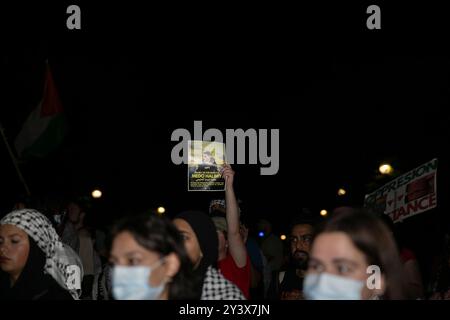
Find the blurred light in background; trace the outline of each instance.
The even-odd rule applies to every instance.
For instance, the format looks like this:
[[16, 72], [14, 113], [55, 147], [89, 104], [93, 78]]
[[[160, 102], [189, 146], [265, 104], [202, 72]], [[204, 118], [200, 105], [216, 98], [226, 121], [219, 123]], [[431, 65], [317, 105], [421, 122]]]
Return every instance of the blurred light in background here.
[[380, 165], [379, 170], [381, 174], [386, 175], [391, 174], [393, 171], [393, 167], [389, 164], [385, 163]]
[[102, 193], [101, 191], [96, 189], [97, 190], [92, 191], [92, 197], [96, 199], [100, 198], [102, 197]]

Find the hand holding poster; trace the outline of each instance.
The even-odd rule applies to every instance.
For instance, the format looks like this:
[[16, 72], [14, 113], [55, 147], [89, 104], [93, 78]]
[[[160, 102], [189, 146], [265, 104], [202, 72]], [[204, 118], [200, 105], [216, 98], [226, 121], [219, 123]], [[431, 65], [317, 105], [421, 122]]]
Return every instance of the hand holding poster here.
[[437, 207], [436, 184], [436, 177], [438, 160], [434, 159], [416, 168], [388, 183], [374, 192], [365, 196], [365, 206], [374, 208], [384, 212], [390, 216], [394, 223], [401, 221], [412, 216]]
[[222, 178], [221, 171], [226, 162], [225, 144], [217, 142], [203, 141], [188, 141], [188, 191], [225, 191], [225, 180]]

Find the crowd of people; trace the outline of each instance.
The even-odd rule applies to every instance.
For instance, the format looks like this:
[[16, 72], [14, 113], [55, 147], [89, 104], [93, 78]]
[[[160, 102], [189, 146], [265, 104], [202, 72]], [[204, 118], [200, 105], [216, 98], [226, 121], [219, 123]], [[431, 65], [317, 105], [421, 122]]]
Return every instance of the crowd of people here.
[[234, 189], [234, 170], [227, 164], [222, 170], [226, 185], [225, 198], [211, 201], [208, 213], [197, 211], [180, 212], [173, 219], [151, 214], [126, 215], [108, 231], [93, 229], [85, 222], [90, 210], [80, 199], [69, 201], [65, 214], [48, 207], [43, 213], [22, 202], [0, 220], [0, 299], [45, 300], [65, 299], [102, 300], [291, 300], [359, 300], [450, 299], [450, 242], [447, 236], [438, 270], [431, 283], [424, 287], [415, 254], [399, 242], [392, 222], [386, 214], [379, 215], [361, 208], [339, 207], [326, 219], [318, 223], [314, 216], [305, 210], [292, 221], [286, 248], [281, 240], [273, 234], [271, 223], [265, 219], [258, 222], [257, 229], [265, 235], [258, 240], [250, 236], [248, 224], [244, 221]]

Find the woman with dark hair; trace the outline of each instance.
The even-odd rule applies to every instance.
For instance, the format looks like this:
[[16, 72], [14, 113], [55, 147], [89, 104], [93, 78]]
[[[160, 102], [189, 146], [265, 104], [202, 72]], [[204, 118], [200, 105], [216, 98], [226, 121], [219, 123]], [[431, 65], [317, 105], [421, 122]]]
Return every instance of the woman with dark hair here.
[[186, 250], [194, 266], [195, 274], [203, 281], [201, 295], [201, 300], [246, 300], [239, 288], [224, 277], [217, 269], [218, 253], [219, 247], [218, 234], [211, 217], [200, 211], [188, 211], [178, 214], [173, 221], [175, 225], [183, 237]]
[[17, 300], [70, 300], [79, 298], [83, 273], [82, 265], [80, 259], [72, 249], [61, 242], [50, 221], [42, 214], [35, 210], [24, 209], [11, 212], [0, 221], [0, 300], [8, 299]]
[[405, 299], [403, 273], [398, 251], [394, 240], [386, 225], [376, 217], [360, 209], [345, 207], [335, 210], [332, 216], [319, 228], [312, 244], [308, 269], [304, 282], [304, 294], [307, 299], [320, 300], [364, 300], [377, 299], [394, 300]]
[[126, 218], [118, 223], [113, 230], [113, 237], [110, 255], [110, 262], [114, 265], [112, 269], [112, 290], [114, 298], [118, 300], [184, 300], [199, 299], [200, 295], [199, 282], [194, 275], [191, 263], [184, 247], [183, 240], [178, 231], [169, 220], [156, 216], [140, 215]]

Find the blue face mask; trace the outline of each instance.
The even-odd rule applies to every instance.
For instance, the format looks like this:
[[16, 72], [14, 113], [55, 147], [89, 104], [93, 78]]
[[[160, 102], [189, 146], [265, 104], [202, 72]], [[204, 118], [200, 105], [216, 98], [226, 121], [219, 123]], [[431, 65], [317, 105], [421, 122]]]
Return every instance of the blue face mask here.
[[163, 281], [159, 286], [153, 287], [149, 284], [150, 277], [153, 270], [159, 266], [162, 262], [160, 259], [153, 267], [141, 266], [114, 266], [112, 274], [112, 286], [114, 298], [118, 300], [157, 300], [163, 291], [165, 286]]
[[308, 274], [305, 278], [303, 286], [303, 291], [306, 299], [311, 300], [361, 300], [362, 290], [364, 286], [364, 281], [360, 281], [326, 273], [322, 273], [320, 274]]

